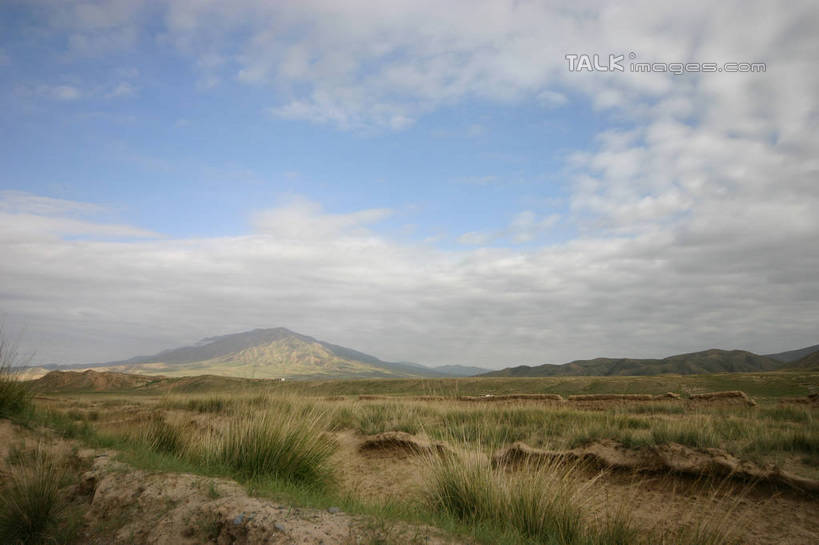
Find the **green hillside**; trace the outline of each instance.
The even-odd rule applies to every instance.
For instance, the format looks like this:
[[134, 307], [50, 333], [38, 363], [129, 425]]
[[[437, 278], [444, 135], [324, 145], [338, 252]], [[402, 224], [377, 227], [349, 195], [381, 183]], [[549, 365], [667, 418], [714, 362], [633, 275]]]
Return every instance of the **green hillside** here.
[[562, 365], [546, 364], [532, 367], [528, 366], [513, 367], [487, 373], [480, 376], [489, 377], [535, 377], [558, 376], [642, 376], [666, 374], [678, 374], [683, 375], [694, 374], [748, 372], [770, 371], [782, 368], [783, 364], [771, 358], [740, 350], [724, 350], [712, 349], [706, 351], [677, 355], [661, 359], [604, 358], [588, 360], [578, 360]]

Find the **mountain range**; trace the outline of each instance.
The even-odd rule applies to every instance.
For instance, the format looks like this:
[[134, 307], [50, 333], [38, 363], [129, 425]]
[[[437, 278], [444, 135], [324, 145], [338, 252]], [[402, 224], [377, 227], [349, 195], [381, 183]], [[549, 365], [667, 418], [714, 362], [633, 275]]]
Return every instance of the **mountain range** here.
[[493, 371], [478, 367], [451, 365], [432, 367], [410, 362], [388, 362], [356, 350], [318, 340], [282, 327], [204, 338], [193, 345], [166, 350], [152, 355], [105, 363], [62, 366], [45, 366], [20, 370], [20, 378], [33, 379], [55, 369], [90, 369], [142, 375], [162, 375], [172, 377], [202, 375], [215, 375], [270, 379], [294, 379], [464, 377], [632, 376], [773, 371], [781, 369], [819, 369], [819, 345], [774, 354], [758, 355], [747, 351], [714, 349], [671, 356], [661, 359], [601, 358], [574, 361], [564, 364], [524, 365]]
[[[597, 358], [589, 360], [576, 360], [562, 365], [546, 364], [535, 366], [516, 366], [486, 373], [479, 376], [490, 377], [537, 377], [560, 376], [643, 376], [665, 374], [696, 374], [771, 371], [792, 368], [813, 368], [819, 366], [819, 345], [808, 348], [764, 356], [741, 350], [726, 350], [714, 349], [671, 356], [661, 359], [607, 358]], [[793, 359], [794, 354], [802, 357], [798, 359]]]

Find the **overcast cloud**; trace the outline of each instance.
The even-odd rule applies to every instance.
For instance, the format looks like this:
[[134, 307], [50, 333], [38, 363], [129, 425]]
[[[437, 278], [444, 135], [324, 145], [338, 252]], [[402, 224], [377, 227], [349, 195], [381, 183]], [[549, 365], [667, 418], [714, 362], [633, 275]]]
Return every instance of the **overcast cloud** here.
[[[261, 327], [281, 326], [393, 360], [489, 366], [552, 363], [597, 356], [659, 356], [714, 347], [770, 352], [819, 343], [819, 36], [819, 10], [814, 2], [687, 2], [671, 8], [656, 3], [538, 2], [441, 2], [268, 1], [143, 3], [124, 1], [100, 4], [55, 3], [46, 7], [49, 32], [70, 35], [68, 55], [80, 57], [137, 47], [148, 20], [160, 21], [159, 43], [187, 59], [200, 86], [237, 85], [275, 89], [265, 115], [366, 135], [405, 130], [442, 108], [473, 99], [501, 104], [539, 103], [544, 109], [562, 108], [571, 97], [621, 121], [598, 133], [592, 147], [566, 153], [564, 170], [570, 193], [564, 210], [550, 215], [523, 208], [504, 226], [455, 234], [460, 244], [445, 246], [393, 237], [379, 226], [402, 211], [368, 206], [346, 214], [329, 213], [316, 196], [284, 195], [275, 207], [247, 212], [248, 233], [238, 236], [179, 237], [116, 221], [115, 211], [98, 205], [31, 194], [23, 182], [0, 196], [0, 311], [7, 328], [22, 332], [23, 348], [45, 362], [107, 361], [191, 342], [203, 337]], [[765, 74], [569, 73], [565, 54], [584, 53], [634, 53], [643, 62], [766, 62]], [[90, 91], [51, 82], [44, 92], [52, 99], [79, 102]], [[571, 239], [539, 245], [537, 236], [560, 223], [574, 228]], [[121, 82], [117, 95], [135, 94], [139, 82]]]

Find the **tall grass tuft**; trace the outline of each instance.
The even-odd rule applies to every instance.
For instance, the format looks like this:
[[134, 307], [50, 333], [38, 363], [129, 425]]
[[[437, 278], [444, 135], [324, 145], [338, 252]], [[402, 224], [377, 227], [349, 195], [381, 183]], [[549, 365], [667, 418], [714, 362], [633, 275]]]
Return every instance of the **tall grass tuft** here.
[[12, 465], [0, 493], [0, 542], [10, 544], [37, 544], [51, 541], [51, 530], [56, 526], [60, 500], [58, 492], [62, 475], [61, 469], [44, 451], [38, 450], [33, 458], [27, 459], [23, 465]]
[[223, 435], [212, 440], [206, 446], [205, 458], [229, 468], [247, 478], [267, 477], [323, 489], [332, 482], [332, 470], [328, 460], [335, 450], [335, 443], [322, 433], [324, 426], [323, 416], [318, 413], [304, 415], [269, 412], [258, 414], [248, 412], [230, 420], [226, 425]]
[[598, 543], [598, 530], [586, 524], [583, 495], [592, 481], [581, 484], [575, 477], [573, 467], [562, 463], [548, 463], [519, 472], [508, 472], [502, 468], [493, 466], [487, 458], [475, 453], [469, 455], [429, 458], [429, 479], [427, 491], [427, 500], [433, 510], [445, 513], [466, 523], [491, 527], [503, 532], [510, 532], [537, 543], [563, 545]]
[[160, 415], [155, 415], [146, 426], [144, 433], [144, 439], [146, 443], [153, 451], [167, 454], [178, 455], [182, 453], [184, 446], [183, 436], [181, 430], [176, 426], [169, 424]]
[[19, 363], [19, 355], [15, 346], [7, 340], [3, 332], [0, 328], [0, 419], [19, 415], [31, 405], [31, 394], [27, 387], [14, 376], [14, 366]]

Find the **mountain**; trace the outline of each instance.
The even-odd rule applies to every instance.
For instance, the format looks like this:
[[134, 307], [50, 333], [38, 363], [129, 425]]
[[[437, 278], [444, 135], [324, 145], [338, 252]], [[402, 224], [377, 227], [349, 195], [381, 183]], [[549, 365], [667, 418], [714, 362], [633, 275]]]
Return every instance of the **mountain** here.
[[770, 358], [786, 363], [795, 362], [804, 358], [814, 353], [819, 352], [819, 345], [813, 345], [805, 348], [794, 350], [773, 354], [768, 354], [764, 356]]
[[375, 378], [424, 377], [443, 377], [449, 375], [418, 364], [386, 362], [375, 357], [352, 349], [321, 341], [280, 327], [269, 329], [258, 329], [241, 333], [206, 338], [193, 345], [163, 351], [155, 355], [139, 356], [125, 360], [87, 366], [70, 366], [74, 368], [92, 368], [104, 371], [173, 376], [183, 376], [207, 374], [256, 378]]
[[546, 364], [532, 367], [522, 366], [508, 368], [483, 374], [484, 377], [531, 377], [554, 376], [637, 376], [667, 374], [690, 374], [768, 371], [783, 368], [782, 363], [771, 358], [739, 350], [724, 350], [712, 349], [707, 351], [676, 355], [661, 359], [603, 358], [588, 360], [578, 360], [562, 365]]
[[434, 370], [452, 377], [468, 377], [480, 375], [489, 372], [490, 370], [485, 368], [468, 366], [454, 365], [446, 365], [442, 366], [438, 366], [431, 368]]
[[815, 351], [800, 359], [788, 366], [788, 368], [797, 369], [806, 369], [819, 370], [819, 351]]

